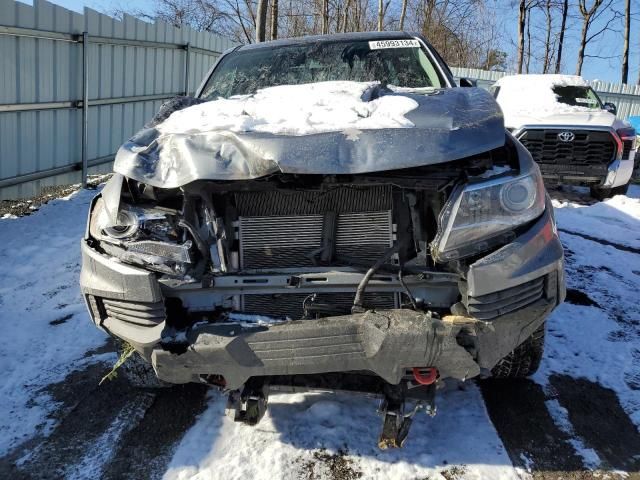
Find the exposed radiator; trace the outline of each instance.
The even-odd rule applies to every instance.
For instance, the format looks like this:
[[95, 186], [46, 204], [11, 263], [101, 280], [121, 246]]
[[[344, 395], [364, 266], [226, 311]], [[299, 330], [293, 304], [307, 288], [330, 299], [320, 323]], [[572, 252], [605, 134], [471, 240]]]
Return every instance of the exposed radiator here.
[[[326, 191], [283, 191], [236, 193], [235, 204], [238, 215], [237, 236], [241, 269], [305, 268], [321, 265], [332, 265], [348, 263], [353, 259], [366, 265], [373, 265], [394, 242], [395, 237], [392, 212], [392, 190], [389, 186], [358, 188], [341, 187]], [[245, 296], [241, 299], [243, 311], [296, 319], [303, 317], [303, 302], [310, 294], [284, 293]], [[355, 287], [348, 291], [319, 295], [315, 303], [325, 303], [338, 312], [329, 314], [348, 314], [354, 301]], [[368, 292], [364, 299], [365, 307], [381, 309], [395, 308], [397, 304], [397, 294], [379, 294]]]
[[[244, 269], [303, 267], [314, 266], [313, 258], [318, 256], [322, 245], [323, 223], [324, 217], [320, 215], [307, 215], [303, 216], [263, 217], [239, 217], [240, 266]], [[391, 211], [376, 212], [346, 213], [338, 215], [335, 239], [335, 255], [349, 257], [373, 263], [393, 244], [393, 228]]]

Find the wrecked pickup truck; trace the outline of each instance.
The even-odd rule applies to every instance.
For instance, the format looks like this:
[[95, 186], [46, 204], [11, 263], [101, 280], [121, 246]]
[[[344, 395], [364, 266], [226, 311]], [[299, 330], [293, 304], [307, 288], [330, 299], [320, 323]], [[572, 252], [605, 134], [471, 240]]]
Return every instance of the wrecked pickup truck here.
[[436, 51], [420, 36], [389, 32], [301, 38], [239, 47], [221, 56], [194, 97], [180, 97], [164, 105], [154, 120], [121, 147], [115, 160], [115, 174], [93, 202], [82, 250], [81, 286], [94, 324], [136, 349], [136, 362], [152, 366], [154, 377], [168, 383], [204, 382], [229, 392], [228, 410], [237, 421], [255, 425], [265, 412], [269, 392], [305, 389], [351, 390], [382, 396], [383, 423], [380, 447], [401, 446], [417, 409], [435, 413], [434, 392], [447, 378], [462, 381], [479, 376], [515, 379], [533, 373], [541, 360], [546, 317], [564, 298], [563, 251], [539, 170], [526, 149], [505, 129], [501, 112], [491, 95], [477, 88], [456, 88], [451, 73]]

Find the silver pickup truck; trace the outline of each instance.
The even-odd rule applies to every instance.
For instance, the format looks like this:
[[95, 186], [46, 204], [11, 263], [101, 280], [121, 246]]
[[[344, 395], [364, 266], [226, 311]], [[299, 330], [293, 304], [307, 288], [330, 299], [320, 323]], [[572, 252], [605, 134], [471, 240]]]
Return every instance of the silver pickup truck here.
[[[236, 420], [255, 425], [265, 413], [269, 390], [327, 389], [365, 392], [382, 396], [383, 424], [380, 447], [401, 446], [417, 409], [435, 413], [435, 388], [448, 378], [462, 381], [477, 377], [519, 378], [535, 372], [541, 359], [546, 318], [564, 298], [563, 251], [540, 172], [529, 153], [505, 128], [501, 112], [491, 95], [463, 80], [464, 88], [457, 87], [446, 64], [424, 38], [397, 31], [300, 38], [243, 46], [223, 54], [194, 97], [178, 98], [164, 105], [154, 120], [119, 149], [112, 178], [92, 203], [82, 249], [81, 287], [95, 325], [136, 349], [136, 362], [167, 383], [203, 382], [229, 392], [229, 410]], [[353, 117], [326, 114], [353, 104]], [[294, 122], [277, 107], [301, 118]]]

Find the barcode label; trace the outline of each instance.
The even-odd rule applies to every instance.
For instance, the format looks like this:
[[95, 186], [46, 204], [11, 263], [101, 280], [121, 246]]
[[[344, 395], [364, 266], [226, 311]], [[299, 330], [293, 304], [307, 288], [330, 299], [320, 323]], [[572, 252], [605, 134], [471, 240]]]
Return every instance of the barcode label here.
[[420, 44], [418, 40], [412, 39], [399, 39], [397, 40], [387, 40], [369, 41], [369, 46], [371, 50], [383, 49], [396, 48], [419, 48]]

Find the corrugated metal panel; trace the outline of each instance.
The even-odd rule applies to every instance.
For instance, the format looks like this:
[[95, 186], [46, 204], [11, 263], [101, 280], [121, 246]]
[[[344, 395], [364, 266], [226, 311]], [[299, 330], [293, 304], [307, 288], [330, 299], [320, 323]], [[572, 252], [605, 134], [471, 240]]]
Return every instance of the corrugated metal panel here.
[[[616, 104], [618, 111], [617, 115], [619, 118], [626, 119], [631, 116], [640, 115], [640, 85], [631, 85], [621, 84], [599, 81], [587, 81], [597, 93], [603, 102], [611, 102]], [[493, 83], [503, 76], [513, 74], [504, 72], [486, 71], [477, 69], [452, 67], [451, 70], [456, 78], [464, 77], [477, 80], [479, 87], [486, 88], [490, 87]]]
[[[211, 50], [212, 46], [220, 47], [210, 54], [191, 52], [188, 91], [193, 93], [219, 52], [233, 46], [234, 42], [211, 34], [195, 32], [187, 28], [178, 29], [161, 22], [150, 24], [126, 15], [121, 22], [86, 7], [82, 15], [42, 0], [34, 0], [33, 6], [11, 0], [0, 0], [0, 26], [24, 28], [39, 31], [46, 37], [48, 32], [63, 34], [61, 40], [0, 34], [0, 105], [51, 102], [76, 102], [82, 100], [82, 45], [68, 35], [81, 35], [84, 30], [91, 36], [112, 39], [140, 40], [179, 45], [189, 42], [194, 47]], [[91, 106], [91, 100], [166, 94], [167, 98], [185, 91], [184, 77], [186, 54], [184, 49], [102, 43], [90, 43], [89, 48], [89, 97], [88, 156], [89, 160], [111, 155], [157, 111], [162, 101], [157, 99], [134, 102]], [[9, 112], [0, 112], [0, 182], [18, 176], [81, 163], [82, 111], [77, 108]], [[80, 182], [79, 170], [0, 189], [0, 199], [28, 197], [37, 193], [44, 186]], [[89, 168], [89, 173], [110, 171], [110, 164]]]

